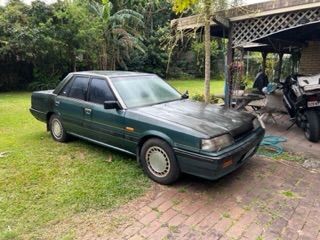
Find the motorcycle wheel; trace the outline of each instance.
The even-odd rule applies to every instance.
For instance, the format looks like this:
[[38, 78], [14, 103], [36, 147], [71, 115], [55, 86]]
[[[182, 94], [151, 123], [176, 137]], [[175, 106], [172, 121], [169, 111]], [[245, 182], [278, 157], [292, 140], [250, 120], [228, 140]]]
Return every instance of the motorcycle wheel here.
[[320, 119], [319, 115], [316, 111], [308, 110], [310, 111], [306, 111], [305, 116], [306, 114], [306, 121], [304, 130], [306, 138], [310, 141], [313, 142], [317, 142], [319, 141], [320, 125]]
[[304, 127], [304, 123], [307, 121], [306, 118], [305, 114], [301, 113], [298, 112], [296, 118], [296, 123], [299, 128], [303, 128]]

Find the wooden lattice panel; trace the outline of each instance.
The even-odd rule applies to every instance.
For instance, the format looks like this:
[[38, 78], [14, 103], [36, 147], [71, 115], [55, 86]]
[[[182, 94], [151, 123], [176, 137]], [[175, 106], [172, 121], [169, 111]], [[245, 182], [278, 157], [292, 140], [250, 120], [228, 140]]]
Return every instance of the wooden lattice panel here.
[[233, 32], [232, 30], [233, 47], [238, 47], [247, 44], [264, 37], [277, 32], [308, 23], [320, 22], [320, 8], [315, 8], [311, 9], [307, 9], [294, 12], [289, 12], [280, 14], [242, 20], [241, 21], [233, 22]]

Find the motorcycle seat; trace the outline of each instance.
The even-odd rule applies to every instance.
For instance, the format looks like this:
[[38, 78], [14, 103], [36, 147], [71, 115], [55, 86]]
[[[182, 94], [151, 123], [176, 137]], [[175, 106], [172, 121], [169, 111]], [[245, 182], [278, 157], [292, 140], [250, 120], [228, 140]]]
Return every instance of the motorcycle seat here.
[[304, 89], [304, 91], [312, 91], [320, 89], [320, 74], [316, 74], [318, 75], [306, 76], [299, 76], [298, 79], [298, 83], [300, 87]]

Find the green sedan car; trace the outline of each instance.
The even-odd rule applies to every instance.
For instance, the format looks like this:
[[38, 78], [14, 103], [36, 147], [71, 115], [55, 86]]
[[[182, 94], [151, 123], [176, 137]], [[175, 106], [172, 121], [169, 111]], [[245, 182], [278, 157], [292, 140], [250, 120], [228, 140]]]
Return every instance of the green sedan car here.
[[32, 92], [30, 111], [35, 118], [46, 123], [48, 130], [56, 141], [66, 142], [70, 135], [104, 146], [136, 156], [139, 163], [150, 178], [161, 184], [170, 184], [177, 180], [182, 172], [212, 180], [222, 177], [238, 168], [254, 155], [264, 135], [265, 131], [256, 117], [248, 113], [230, 110], [217, 106], [189, 100], [186, 95], [181, 94], [156, 75], [144, 73], [113, 71], [88, 71], [71, 73], [53, 90]]

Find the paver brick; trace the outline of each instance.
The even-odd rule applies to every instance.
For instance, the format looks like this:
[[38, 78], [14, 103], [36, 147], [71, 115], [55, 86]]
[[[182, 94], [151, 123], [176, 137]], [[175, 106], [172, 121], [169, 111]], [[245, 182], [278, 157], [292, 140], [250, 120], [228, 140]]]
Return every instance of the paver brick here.
[[201, 239], [206, 240], [221, 240], [223, 239], [223, 235], [222, 234], [217, 232], [217, 231], [213, 229], [209, 231], [208, 231], [203, 235]]
[[156, 221], [154, 221], [148, 225], [143, 228], [140, 232], [140, 235], [146, 238], [150, 236], [150, 235], [158, 230], [162, 225], [160, 222], [155, 220]]
[[264, 240], [275, 240], [280, 239], [281, 236], [279, 234], [267, 231], [263, 233], [262, 238]]
[[221, 233], [225, 233], [231, 226], [232, 224], [232, 220], [229, 218], [222, 218], [222, 220], [221, 218], [215, 226], [214, 224], [214, 229]]
[[158, 208], [158, 209], [160, 212], [164, 212], [171, 208], [172, 208], [173, 204], [174, 206], [174, 200], [173, 202], [172, 198], [169, 199], [161, 204]]
[[191, 226], [195, 226], [197, 224], [201, 221], [213, 211], [207, 206], [209, 205], [204, 205], [203, 207], [199, 209], [194, 213], [190, 216], [188, 218], [184, 223], [187, 225]]
[[191, 197], [189, 195], [185, 196], [184, 196], [181, 194], [177, 194], [172, 200], [174, 203], [173, 207], [172, 207], [174, 210], [181, 211], [190, 205], [192, 201]]
[[198, 228], [202, 231], [206, 231], [213, 227], [222, 217], [221, 218], [221, 214], [215, 211], [212, 212], [198, 223], [196, 226]]
[[278, 234], [282, 232], [285, 227], [287, 226], [288, 222], [286, 219], [282, 218], [279, 218], [277, 219], [270, 225], [269, 230], [274, 233], [278, 233]]
[[166, 227], [162, 227], [160, 228], [149, 237], [149, 239], [156, 240], [161, 240], [165, 238], [165, 237], [169, 235], [170, 232], [168, 228]]
[[158, 217], [158, 212], [157, 212], [153, 210], [152, 211], [148, 213], [138, 221], [142, 222], [141, 223], [146, 225], [150, 223]]
[[188, 234], [191, 230], [189, 226], [182, 224], [181, 225], [176, 228], [178, 229], [175, 229], [175, 233], [173, 235], [175, 240], [176, 239], [183, 239], [184, 236]]
[[241, 207], [240, 207], [237, 205], [234, 206], [234, 207], [230, 209], [229, 213], [230, 213], [231, 218], [236, 220], [239, 219], [241, 215], [245, 213], [245, 210]]
[[149, 213], [150, 212], [153, 210], [148, 206], [144, 206], [138, 210], [135, 215], [135, 217], [138, 221], [139, 220]]
[[289, 227], [293, 229], [301, 230], [303, 226], [305, 223], [305, 218], [303, 218], [300, 216], [296, 214], [292, 214], [294, 215], [288, 220], [288, 227]]
[[175, 210], [171, 209], [168, 210], [161, 215], [158, 219], [158, 221], [162, 222], [163, 223], [167, 222], [171, 219], [178, 214]]
[[297, 230], [293, 229], [287, 227], [287, 228], [284, 229], [281, 235], [281, 238], [284, 240], [294, 240], [298, 239], [299, 235]]
[[178, 214], [171, 219], [169, 220], [168, 224], [173, 226], [177, 226], [184, 222], [187, 218], [188, 217], [184, 215], [180, 213]]
[[163, 193], [157, 198], [148, 204], [149, 207], [152, 208], [156, 208], [160, 206], [160, 205], [168, 200], [173, 198], [173, 197], [176, 193], [176, 191], [171, 191], [173, 190], [169, 191]]
[[123, 236], [130, 237], [134, 235], [141, 230], [144, 226], [142, 223], [136, 222], [135, 223], [127, 227], [123, 232]]
[[253, 222], [256, 217], [256, 214], [253, 212], [246, 212], [239, 220], [235, 222], [227, 232], [227, 234], [229, 237], [237, 239], [238, 238], [242, 235], [247, 227]]
[[191, 204], [184, 207], [181, 211], [182, 213], [183, 211], [183, 214], [187, 215], [191, 215], [195, 213], [198, 210], [204, 205], [204, 203], [200, 201], [198, 201], [191, 203]]
[[258, 237], [262, 236], [263, 231], [263, 227], [255, 222], [252, 222], [247, 229], [246, 229], [241, 237], [244, 238], [246, 238], [248, 240], [254, 240], [258, 239]]
[[137, 234], [138, 235], [135, 235], [128, 239], [131, 240], [144, 240], [144, 239], [141, 235]]

